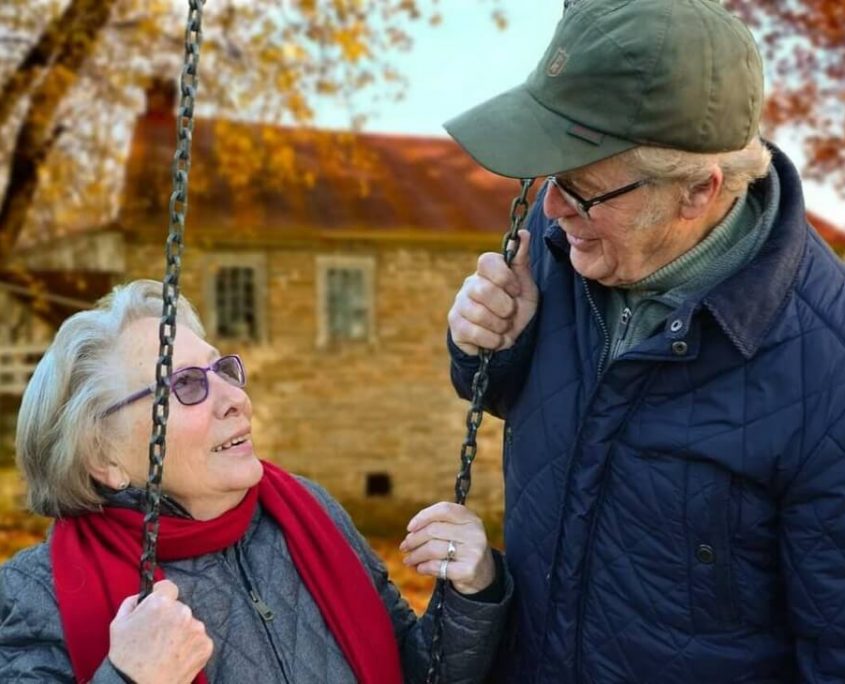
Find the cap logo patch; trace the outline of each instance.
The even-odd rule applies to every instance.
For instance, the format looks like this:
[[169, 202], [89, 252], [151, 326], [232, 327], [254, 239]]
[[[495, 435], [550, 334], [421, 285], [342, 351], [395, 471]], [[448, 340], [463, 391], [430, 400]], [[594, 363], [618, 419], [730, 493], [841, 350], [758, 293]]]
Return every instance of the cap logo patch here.
[[579, 124], [574, 124], [566, 131], [570, 134], [594, 145], [600, 145], [605, 137], [602, 133], [593, 130]]
[[549, 77], [556, 77], [562, 73], [568, 61], [569, 57], [568, 53], [562, 48], [558, 47], [556, 51], [549, 61], [546, 73]]

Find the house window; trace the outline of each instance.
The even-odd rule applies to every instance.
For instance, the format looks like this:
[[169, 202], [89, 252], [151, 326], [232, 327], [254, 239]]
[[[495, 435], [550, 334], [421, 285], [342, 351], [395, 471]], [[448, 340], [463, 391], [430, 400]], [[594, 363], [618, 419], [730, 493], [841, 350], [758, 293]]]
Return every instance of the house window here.
[[218, 270], [215, 279], [216, 334], [220, 339], [257, 339], [255, 284], [255, 273], [252, 267], [223, 267]]
[[206, 269], [206, 317], [210, 333], [218, 339], [263, 342], [266, 337], [264, 315], [266, 292], [264, 255], [224, 254], [211, 254]]
[[363, 270], [359, 268], [329, 268], [327, 272], [328, 294], [327, 310], [329, 334], [334, 339], [362, 340], [368, 338], [368, 311], [366, 299], [364, 276]]
[[326, 256], [318, 258], [318, 276], [317, 280], [319, 320], [318, 327], [318, 346], [324, 346], [331, 342], [362, 341], [371, 341], [375, 340], [373, 278], [374, 262], [371, 258]]

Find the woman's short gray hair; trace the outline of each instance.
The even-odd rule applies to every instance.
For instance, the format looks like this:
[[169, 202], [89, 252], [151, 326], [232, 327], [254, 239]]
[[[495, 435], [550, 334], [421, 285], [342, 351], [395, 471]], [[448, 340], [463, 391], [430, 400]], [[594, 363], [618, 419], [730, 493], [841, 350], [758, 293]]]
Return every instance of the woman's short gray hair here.
[[[148, 317], [160, 318], [162, 311], [162, 283], [150, 280], [138, 280], [116, 288], [97, 303], [96, 308], [74, 314], [61, 325], [52, 343], [38, 364], [24, 392], [18, 417], [16, 436], [16, 460], [28, 484], [28, 506], [35, 513], [55, 517], [77, 514], [89, 510], [96, 510], [102, 502], [88, 470], [88, 464], [105, 465], [117, 439], [101, 416], [107, 407], [122, 398], [118, 393], [127, 390], [121, 379], [119, 361], [114, 355], [119, 334], [133, 321]], [[177, 306], [177, 325], [185, 326], [204, 339], [205, 333], [198, 316], [188, 301], [180, 296]]]
[[627, 162], [637, 175], [662, 182], [678, 185], [685, 200], [693, 188], [707, 182], [710, 176], [713, 162], [718, 164], [722, 170], [724, 178], [722, 192], [731, 195], [741, 195], [752, 182], [767, 175], [771, 160], [771, 154], [759, 137], [755, 137], [744, 149], [717, 154], [693, 153], [679, 150], [646, 146], [635, 147], [619, 156]]

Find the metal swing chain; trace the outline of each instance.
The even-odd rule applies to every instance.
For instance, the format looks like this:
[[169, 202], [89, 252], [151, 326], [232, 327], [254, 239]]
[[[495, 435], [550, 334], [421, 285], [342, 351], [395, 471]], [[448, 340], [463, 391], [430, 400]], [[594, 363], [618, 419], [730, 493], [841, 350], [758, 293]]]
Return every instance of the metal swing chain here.
[[152, 412], [153, 427], [149, 445], [149, 467], [145, 503], [145, 514], [143, 526], [143, 549], [140, 562], [141, 587], [140, 600], [146, 598], [152, 591], [155, 570], [163, 464], [166, 452], [166, 426], [169, 413], [170, 376], [172, 372], [173, 345], [176, 332], [176, 318], [185, 218], [188, 206], [188, 179], [190, 167], [194, 109], [198, 82], [198, 68], [202, 38], [202, 11], [205, 0], [189, 0], [189, 12], [185, 35], [185, 54], [180, 83], [180, 99], [177, 117], [177, 147], [172, 164], [172, 191], [169, 203], [169, 232], [166, 244], [166, 273], [163, 283], [163, 307], [159, 330], [159, 356], [156, 366], [156, 389]]
[[[482, 349], [479, 352], [479, 366], [472, 380], [472, 401], [466, 417], [467, 433], [461, 448], [460, 459], [460, 469], [455, 482], [455, 502], [461, 505], [465, 504], [471, 485], [471, 468], [477, 452], [476, 436], [483, 419], [483, 403], [489, 383], [488, 367], [493, 354], [492, 350]], [[426, 684], [439, 684], [442, 661], [443, 606], [445, 595], [446, 581], [438, 579], [434, 592], [433, 630]], [[534, 179], [521, 179], [521, 193], [512, 201], [510, 213], [510, 230], [503, 236], [502, 253], [507, 265], [511, 266], [520, 244], [518, 232], [528, 213], [529, 205], [526, 198]]]

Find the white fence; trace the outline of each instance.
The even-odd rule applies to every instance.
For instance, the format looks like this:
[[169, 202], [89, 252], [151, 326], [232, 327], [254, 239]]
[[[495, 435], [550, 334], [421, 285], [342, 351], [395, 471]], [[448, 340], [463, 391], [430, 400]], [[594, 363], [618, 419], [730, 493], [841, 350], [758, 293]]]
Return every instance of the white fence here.
[[31, 344], [29, 345], [8, 345], [0, 346], [0, 394], [6, 394], [21, 395], [38, 362], [47, 348], [47, 344]]

